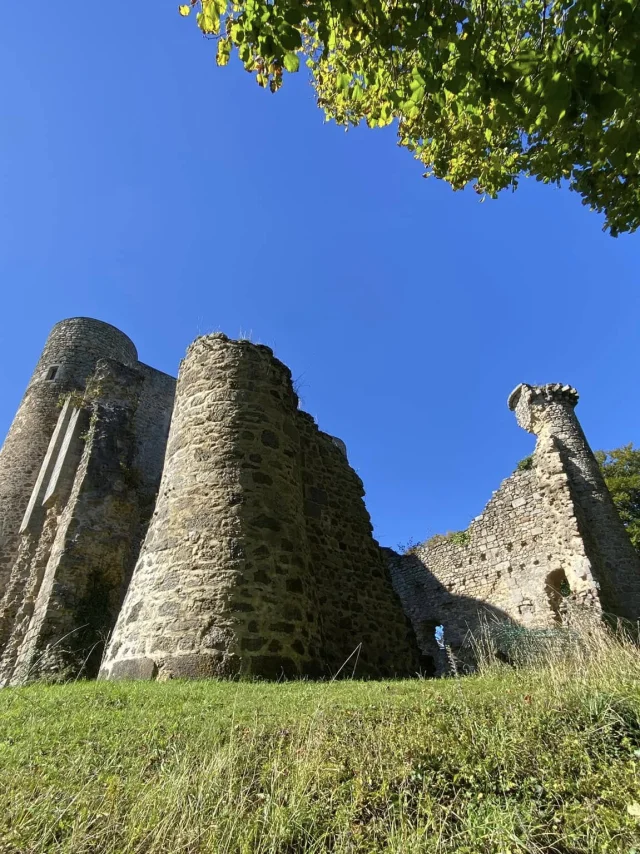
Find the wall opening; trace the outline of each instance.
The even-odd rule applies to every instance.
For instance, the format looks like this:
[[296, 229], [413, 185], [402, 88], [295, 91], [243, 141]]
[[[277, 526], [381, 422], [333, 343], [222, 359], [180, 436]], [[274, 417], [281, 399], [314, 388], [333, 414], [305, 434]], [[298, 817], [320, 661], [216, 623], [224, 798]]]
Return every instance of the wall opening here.
[[566, 575], [563, 569], [557, 569], [548, 574], [546, 581], [546, 590], [548, 601], [556, 622], [561, 623], [562, 619], [563, 603], [564, 599], [570, 595], [571, 591]]
[[48, 370], [45, 379], [47, 381], [51, 381], [55, 380], [59, 370], [60, 365], [52, 365]]
[[427, 620], [422, 622], [422, 634], [425, 640], [429, 642], [429, 647], [434, 640], [438, 649], [445, 650], [444, 627], [439, 620]]

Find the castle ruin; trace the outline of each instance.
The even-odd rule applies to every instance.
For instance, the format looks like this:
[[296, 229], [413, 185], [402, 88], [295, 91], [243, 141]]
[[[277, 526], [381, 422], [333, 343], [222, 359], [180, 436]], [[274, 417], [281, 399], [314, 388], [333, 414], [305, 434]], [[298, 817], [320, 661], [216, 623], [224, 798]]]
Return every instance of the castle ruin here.
[[508, 399], [520, 425], [538, 437], [531, 464], [507, 478], [466, 532], [433, 539], [403, 555], [379, 547], [373, 536], [362, 483], [348, 463], [344, 444], [318, 429], [313, 419], [299, 408], [289, 371], [266, 346], [231, 340], [221, 333], [200, 337], [189, 347], [177, 380], [138, 361], [135, 345], [109, 323], [74, 317], [53, 327], [0, 453], [0, 685], [20, 685], [32, 680], [99, 676], [106, 679], [256, 676], [266, 678], [348, 675], [386, 677], [437, 671], [436, 627], [444, 626], [447, 644], [459, 651], [486, 614], [528, 628], [550, 627], [561, 621], [567, 601], [594, 614], [637, 620], [640, 616], [640, 561], [627, 536], [574, 412], [578, 394], [569, 385], [519, 386]]

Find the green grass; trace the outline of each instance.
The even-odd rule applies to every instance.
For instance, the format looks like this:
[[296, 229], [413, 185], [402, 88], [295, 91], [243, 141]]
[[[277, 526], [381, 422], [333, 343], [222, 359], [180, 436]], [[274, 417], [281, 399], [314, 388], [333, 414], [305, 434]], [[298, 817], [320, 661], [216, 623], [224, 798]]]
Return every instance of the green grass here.
[[302, 683], [281, 684], [196, 682], [148, 683], [82, 683], [0, 690], [0, 853], [55, 852], [74, 854], [188, 852], [297, 854], [301, 852], [391, 852], [395, 854], [545, 852], [575, 854], [640, 851], [640, 781], [640, 661], [631, 645], [614, 645], [592, 661], [518, 670], [491, 668], [481, 676], [433, 681]]

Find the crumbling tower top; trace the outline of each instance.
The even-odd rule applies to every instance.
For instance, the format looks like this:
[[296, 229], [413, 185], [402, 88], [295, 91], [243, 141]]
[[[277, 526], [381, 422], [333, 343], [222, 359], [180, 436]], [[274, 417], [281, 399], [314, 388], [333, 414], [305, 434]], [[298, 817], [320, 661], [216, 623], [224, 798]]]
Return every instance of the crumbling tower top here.
[[537, 435], [541, 432], [543, 425], [549, 421], [552, 410], [560, 408], [572, 410], [577, 404], [579, 397], [577, 390], [571, 386], [558, 383], [553, 383], [537, 386], [521, 383], [510, 394], [508, 400], [508, 406], [515, 413], [518, 424], [524, 429]]

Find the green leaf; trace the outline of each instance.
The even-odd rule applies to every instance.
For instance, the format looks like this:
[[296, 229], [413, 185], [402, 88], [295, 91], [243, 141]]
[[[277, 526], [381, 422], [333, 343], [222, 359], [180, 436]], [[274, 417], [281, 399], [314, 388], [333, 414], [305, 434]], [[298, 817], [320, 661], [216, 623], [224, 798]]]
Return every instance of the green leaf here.
[[199, 27], [204, 34], [218, 34], [220, 29], [220, 19], [210, 3], [205, 7], [203, 7], [203, 11], [197, 14], [196, 19]]
[[555, 73], [544, 89], [545, 102], [547, 109], [547, 114], [552, 121], [558, 121], [566, 111], [570, 105], [571, 99], [571, 85], [569, 79], [561, 73]]
[[245, 34], [243, 28], [238, 24], [234, 24], [236, 25], [231, 26], [230, 32], [230, 36], [235, 44], [240, 45], [245, 41]]
[[284, 18], [286, 22], [295, 27], [296, 27], [302, 22], [304, 15], [302, 7], [290, 7], [285, 10], [284, 14]]
[[228, 64], [231, 52], [232, 42], [230, 38], [219, 39], [218, 43], [216, 61], [218, 66], [224, 66]]
[[294, 51], [302, 46], [302, 40], [300, 32], [289, 25], [286, 25], [280, 29], [278, 35], [280, 43], [285, 50], [289, 52]]
[[293, 73], [297, 72], [299, 69], [300, 61], [298, 56], [294, 53], [288, 53], [284, 55], [283, 63], [285, 68], [288, 72]]

